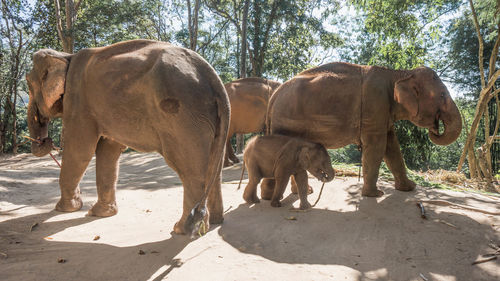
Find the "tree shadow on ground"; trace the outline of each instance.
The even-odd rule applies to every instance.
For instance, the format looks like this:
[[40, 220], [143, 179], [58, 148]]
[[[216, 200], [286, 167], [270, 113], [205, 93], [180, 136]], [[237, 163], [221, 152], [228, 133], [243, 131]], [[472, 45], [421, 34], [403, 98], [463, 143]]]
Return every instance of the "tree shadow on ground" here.
[[[169, 274], [178, 265], [174, 257], [186, 247], [192, 240], [186, 235], [173, 235], [168, 239], [161, 241], [126, 247], [121, 247], [103, 244], [98, 241], [90, 241], [86, 243], [74, 242], [52, 241], [50, 236], [69, 228], [90, 223], [98, 218], [92, 217], [81, 217], [68, 220], [46, 221], [61, 213], [54, 211], [28, 216], [6, 221], [0, 223], [0, 251], [8, 256], [0, 258], [0, 280], [149, 280], [161, 280]], [[64, 268], [64, 270], [55, 269], [54, 265]], [[33, 228], [34, 222], [39, 223]], [[131, 255], [137, 258], [130, 259]]]
[[[294, 194], [286, 197], [282, 208], [272, 208], [265, 199], [259, 204], [252, 205], [242, 204], [225, 216], [225, 222], [218, 232], [228, 244], [245, 253], [257, 255], [279, 263], [302, 264], [341, 265], [361, 272], [360, 280], [370, 279], [385, 280], [398, 280], [421, 279], [420, 274], [427, 277], [454, 276], [459, 280], [495, 280], [499, 275], [470, 264], [479, 256], [492, 250], [488, 248], [489, 241], [499, 242], [500, 238], [498, 234], [489, 224], [481, 223], [459, 213], [439, 212], [429, 206], [427, 212], [428, 220], [422, 219], [415, 203], [422, 198], [421, 193], [396, 191], [392, 186], [384, 189], [386, 195], [380, 203], [374, 198], [361, 197], [361, 183], [347, 187], [348, 196], [347, 203], [355, 207], [355, 211], [334, 211], [326, 209], [313, 209], [305, 213], [290, 212], [289, 207], [297, 198]], [[446, 200], [453, 198], [443, 198], [442, 193], [439, 199]]]

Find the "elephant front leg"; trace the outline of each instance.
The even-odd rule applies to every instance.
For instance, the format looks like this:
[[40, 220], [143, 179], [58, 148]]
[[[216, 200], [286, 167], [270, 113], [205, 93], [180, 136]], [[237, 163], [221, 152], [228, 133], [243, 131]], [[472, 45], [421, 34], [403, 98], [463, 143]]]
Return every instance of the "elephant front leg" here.
[[96, 181], [98, 197], [97, 203], [88, 211], [88, 215], [102, 217], [114, 216], [118, 211], [115, 194], [118, 174], [119, 169], [118, 162], [120, 155], [125, 146], [105, 138], [101, 138], [97, 144], [96, 153]]
[[308, 193], [308, 178], [306, 170], [302, 170], [298, 172], [297, 172], [294, 177], [295, 177], [298, 190], [298, 193], [300, 201], [300, 209], [305, 210], [305, 209], [309, 209], [311, 206], [307, 199]]
[[272, 196], [271, 205], [273, 207], [281, 207], [281, 203], [280, 201], [283, 195], [289, 180], [291, 174], [287, 174], [280, 171], [276, 171], [275, 176], [275, 185], [274, 192]]
[[82, 201], [80, 195], [79, 183], [95, 151], [97, 140], [97, 138], [89, 134], [83, 134], [80, 125], [77, 129], [73, 126], [66, 126], [64, 133], [65, 147], [62, 160], [62, 166], [60, 174], [59, 182], [61, 193], [61, 197], [55, 208], [57, 211], [70, 212], [80, 210], [82, 206]]
[[404, 162], [400, 149], [399, 143], [395, 134], [394, 127], [392, 127], [387, 136], [387, 144], [386, 151], [384, 156], [384, 160], [394, 176], [395, 180], [395, 189], [402, 191], [411, 191], [415, 189], [416, 185], [414, 182], [408, 179]]
[[[291, 181], [291, 190], [293, 194], [298, 194], [299, 192], [299, 191], [295, 177], [295, 176], [292, 175], [291, 178], [290, 183]], [[307, 190], [308, 194], [312, 194], [314, 192], [312, 187], [308, 185], [308, 186]]]
[[386, 144], [386, 135], [381, 136], [379, 135], [372, 135], [370, 136], [363, 136], [362, 141], [362, 162], [364, 185], [363, 183], [362, 194], [363, 196], [374, 197], [380, 197], [385, 193], [378, 189], [376, 183], [377, 183], [380, 165], [385, 152]]

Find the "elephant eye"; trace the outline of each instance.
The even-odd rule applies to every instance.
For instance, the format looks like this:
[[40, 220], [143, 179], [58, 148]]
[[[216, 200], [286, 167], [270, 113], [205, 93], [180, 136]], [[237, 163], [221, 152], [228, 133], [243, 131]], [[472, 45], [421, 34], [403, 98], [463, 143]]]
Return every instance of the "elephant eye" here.
[[441, 92], [441, 95], [440, 93], [441, 98], [445, 98], [446, 94], [445, 92]]

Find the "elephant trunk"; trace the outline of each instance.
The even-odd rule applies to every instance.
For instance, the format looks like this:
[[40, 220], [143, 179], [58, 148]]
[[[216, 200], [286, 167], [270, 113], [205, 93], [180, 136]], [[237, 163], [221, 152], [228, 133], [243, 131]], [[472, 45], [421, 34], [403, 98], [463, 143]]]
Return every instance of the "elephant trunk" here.
[[30, 102], [28, 106], [28, 126], [31, 138], [36, 141], [32, 141], [31, 147], [31, 151], [34, 156], [41, 157], [47, 155], [51, 151], [53, 147], [53, 142], [48, 136], [48, 129], [49, 119], [41, 116], [36, 106], [32, 103], [30, 98]]
[[[447, 100], [443, 106], [440, 109], [436, 117], [435, 127], [429, 130], [429, 137], [434, 144], [441, 145], [448, 145], [455, 141], [459, 136], [461, 132], [462, 128], [462, 122], [460, 113], [457, 106], [451, 99], [452, 98], [447, 98]], [[444, 130], [442, 134], [439, 134], [439, 123], [440, 119], [444, 125]]]

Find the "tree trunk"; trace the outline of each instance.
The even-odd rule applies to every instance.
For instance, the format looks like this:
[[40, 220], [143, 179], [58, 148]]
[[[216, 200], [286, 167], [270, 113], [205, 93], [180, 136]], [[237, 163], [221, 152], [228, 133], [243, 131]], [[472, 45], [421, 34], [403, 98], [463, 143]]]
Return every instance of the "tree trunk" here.
[[[241, 27], [241, 42], [240, 65], [240, 78], [246, 78], [246, 57], [247, 51], [246, 53], [247, 47], [247, 29], [248, 13], [250, 0], [245, 0], [243, 11]], [[237, 134], [236, 141], [236, 153], [242, 153], [244, 148], [244, 135], [240, 134]]]
[[[471, 178], [475, 178], [484, 180], [491, 184], [493, 174], [491, 160], [491, 147], [498, 131], [498, 119], [492, 135], [490, 137], [489, 110], [488, 105], [492, 98], [498, 99], [498, 90], [495, 90], [495, 84], [500, 75], [500, 70], [495, 71], [495, 64], [490, 65], [488, 80], [485, 79], [484, 68], [484, 42], [480, 32], [480, 28], [472, 0], [469, 0], [471, 10], [474, 24], [476, 30], [479, 46], [478, 60], [481, 83], [481, 89], [478, 100], [474, 117], [457, 169], [457, 171], [460, 171], [465, 161], [465, 157], [467, 157], [469, 168]], [[485, 143], [480, 146], [476, 152], [475, 147], [477, 131], [481, 120], [484, 118], [484, 123]], [[500, 34], [498, 33], [495, 45], [490, 56], [490, 63], [496, 61], [500, 44]], [[500, 32], [500, 23], [497, 28]]]

